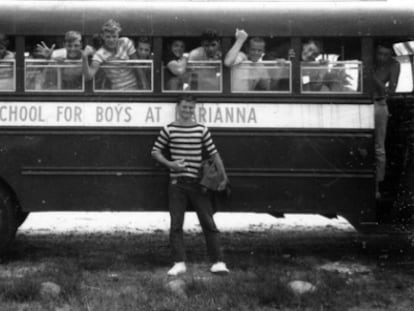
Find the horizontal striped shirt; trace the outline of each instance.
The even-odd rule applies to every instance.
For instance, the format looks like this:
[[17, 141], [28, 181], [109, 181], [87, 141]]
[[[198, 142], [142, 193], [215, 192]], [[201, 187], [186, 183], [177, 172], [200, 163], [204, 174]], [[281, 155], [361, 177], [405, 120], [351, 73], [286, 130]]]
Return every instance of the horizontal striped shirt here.
[[[126, 64], [112, 64], [115, 65], [111, 68], [104, 68], [104, 72], [106, 76], [111, 82], [111, 88], [115, 90], [137, 90], [138, 86], [134, 68]], [[136, 51], [133, 43], [130, 39], [125, 37], [121, 37], [118, 41], [117, 49], [115, 54], [102, 47], [95, 53], [92, 59], [93, 62], [97, 62], [104, 65], [113, 60], [129, 60], [131, 55], [137, 52]]]
[[180, 125], [173, 123], [171, 123], [162, 128], [154, 144], [152, 151], [158, 151], [169, 150], [172, 161], [183, 159], [186, 163], [187, 170], [182, 172], [170, 171], [170, 178], [183, 177], [188, 177], [197, 178], [202, 160], [202, 154], [203, 148], [209, 156], [211, 156], [218, 152], [212, 140], [210, 132], [206, 126], [201, 124], [187, 125]]

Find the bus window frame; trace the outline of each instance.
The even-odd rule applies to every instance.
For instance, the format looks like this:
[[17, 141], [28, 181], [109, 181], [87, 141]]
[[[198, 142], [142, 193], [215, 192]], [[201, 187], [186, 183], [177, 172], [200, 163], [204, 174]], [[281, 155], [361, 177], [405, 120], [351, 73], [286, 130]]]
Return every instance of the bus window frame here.
[[[16, 60], [14, 59], [4, 59], [0, 60], [0, 68], [2, 63], [12, 63], [13, 75], [13, 85], [12, 89], [4, 89], [6, 90], [0, 89], [0, 93], [12, 93], [16, 92], [16, 79], [17, 81]], [[8, 68], [8, 66], [5, 66], [5, 68]]]
[[270, 64], [275, 63], [288, 64], [289, 66], [289, 90], [287, 91], [270, 91], [272, 90], [266, 91], [254, 91], [256, 90], [250, 91], [233, 91], [232, 84], [233, 70], [237, 68], [238, 65], [248, 64], [252, 64], [252, 62], [250, 61], [244, 61], [241, 63], [237, 65], [233, 66], [229, 68], [230, 72], [230, 93], [233, 94], [295, 94], [293, 93], [292, 84], [292, 79], [293, 75], [292, 72], [292, 68], [293, 66], [292, 61], [288, 60], [282, 60], [284, 61], [276, 60], [267, 60], [265, 61], [260, 61], [260, 64]]
[[[124, 93], [141, 94], [154, 93], [154, 60], [152, 59], [148, 59], [144, 60], [140, 59], [131, 59], [127, 60], [114, 60], [104, 63], [106, 64], [101, 64], [99, 70], [103, 70], [103, 67], [108, 64], [112, 63], [125, 64], [131, 63], [132, 64], [138, 64], [147, 63], [151, 64], [151, 89], [123, 90], [110, 90], [112, 89], [96, 90], [95, 87], [95, 77], [91, 80], [92, 82], [92, 92], [96, 94], [120, 94]], [[136, 69], [136, 67], [132, 68]]]
[[187, 66], [188, 68], [188, 64], [196, 64], [198, 63], [203, 64], [207, 63], [214, 64], [219, 64], [220, 72], [220, 88], [218, 91], [212, 90], [213, 91], [203, 90], [165, 90], [165, 75], [164, 73], [166, 69], [167, 71], [167, 65], [162, 62], [161, 63], [161, 93], [163, 94], [180, 93], [189, 93], [200, 94], [204, 93], [211, 94], [224, 94], [223, 89], [224, 89], [223, 84], [224, 84], [223, 73], [224, 72], [223, 68], [224, 68], [222, 60], [206, 60], [204, 61], [189, 61], [187, 62]]
[[47, 89], [38, 89], [40, 90], [32, 89], [27, 89], [26, 81], [27, 67], [27, 63], [31, 62], [32, 63], [41, 63], [48, 62], [52, 64], [52, 66], [47, 66], [42, 68], [55, 67], [59, 69], [60, 65], [67, 63], [68, 64], [75, 64], [79, 63], [81, 68], [82, 68], [82, 61], [80, 60], [70, 60], [58, 61], [51, 59], [34, 59], [26, 58], [24, 61], [24, 88], [25, 92], [42, 93], [73, 93], [85, 93], [85, 78], [82, 72], [82, 88], [80, 89], [57, 89], [53, 90]]
[[[317, 94], [324, 95], [360, 95], [365, 94], [364, 81], [364, 67], [363, 60], [353, 60], [351, 61], [347, 60], [345, 61], [338, 61], [325, 63], [317, 61], [310, 62], [304, 61], [300, 61], [300, 70], [299, 74], [300, 90], [300, 94], [311, 95]], [[343, 64], [347, 63], [352, 64], [358, 64], [359, 69], [360, 68], [358, 80], [359, 80], [360, 90], [358, 91], [309, 91], [303, 90], [303, 78], [302, 74], [303, 64], [311, 64], [316, 65], [318, 64], [328, 66], [328, 65]]]

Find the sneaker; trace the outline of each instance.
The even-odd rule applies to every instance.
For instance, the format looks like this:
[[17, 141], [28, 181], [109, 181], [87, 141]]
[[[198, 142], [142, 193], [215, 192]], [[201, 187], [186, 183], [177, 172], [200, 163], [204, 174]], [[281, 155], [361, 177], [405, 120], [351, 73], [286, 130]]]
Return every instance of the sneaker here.
[[213, 264], [210, 269], [210, 272], [217, 274], [228, 274], [230, 272], [228, 268], [227, 268], [225, 263], [223, 262], [217, 262]]
[[185, 262], [176, 262], [172, 268], [168, 271], [168, 275], [171, 276], [177, 276], [179, 274], [185, 273], [186, 271], [186, 267]]

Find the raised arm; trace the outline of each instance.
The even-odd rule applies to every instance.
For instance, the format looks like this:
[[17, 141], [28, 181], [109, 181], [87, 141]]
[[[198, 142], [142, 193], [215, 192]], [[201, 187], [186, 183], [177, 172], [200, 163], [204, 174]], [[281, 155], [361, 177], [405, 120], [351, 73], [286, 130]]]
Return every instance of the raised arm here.
[[189, 56], [189, 54], [188, 53], [184, 53], [181, 58], [177, 60], [173, 60], [169, 62], [168, 62], [167, 66], [168, 68], [174, 75], [179, 76], [183, 75], [186, 71], [187, 64]]
[[227, 53], [224, 60], [224, 64], [229, 67], [234, 65], [235, 64], [240, 52], [243, 45], [246, 40], [247, 40], [248, 36], [247, 32], [243, 30], [236, 29], [235, 36], [236, 40], [232, 47]]
[[83, 73], [85, 77], [86, 80], [91, 80], [95, 75], [99, 69], [100, 65], [100, 63], [96, 61], [92, 61], [92, 63], [90, 66], [88, 60], [88, 56], [89, 54], [87, 52], [83, 51], [82, 54], [82, 63]]

